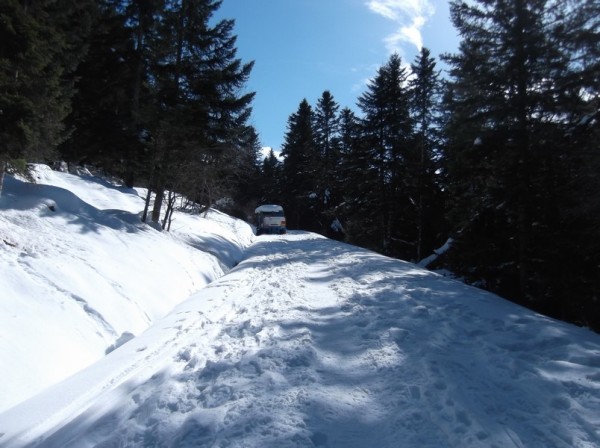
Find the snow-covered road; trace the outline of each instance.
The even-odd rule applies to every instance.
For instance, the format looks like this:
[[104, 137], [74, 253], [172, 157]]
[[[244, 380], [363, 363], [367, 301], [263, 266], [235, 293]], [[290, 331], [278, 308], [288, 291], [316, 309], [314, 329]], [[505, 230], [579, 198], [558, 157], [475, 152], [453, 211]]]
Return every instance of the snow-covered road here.
[[600, 447], [600, 338], [597, 334], [540, 316], [497, 297], [403, 262], [307, 233], [258, 238], [237, 267], [196, 294], [138, 336], [88, 368], [0, 416], [0, 446], [87, 447], [469, 447]]

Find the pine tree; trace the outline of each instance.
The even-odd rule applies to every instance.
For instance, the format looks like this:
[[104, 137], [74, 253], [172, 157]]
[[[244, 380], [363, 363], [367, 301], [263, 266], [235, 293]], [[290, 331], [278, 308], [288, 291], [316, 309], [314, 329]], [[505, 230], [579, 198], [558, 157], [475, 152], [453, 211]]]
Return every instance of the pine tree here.
[[331, 225], [335, 218], [335, 209], [340, 199], [339, 158], [340, 160], [339, 147], [340, 142], [339, 135], [339, 106], [329, 91], [324, 91], [315, 108], [313, 127], [314, 131], [315, 149], [317, 153], [315, 170], [316, 174], [316, 186], [317, 202], [315, 206], [316, 212], [322, 216], [323, 227], [320, 231], [326, 235], [330, 234]]
[[[210, 19], [222, 2], [211, 0], [180, 0], [170, 2], [160, 18], [156, 33], [149, 42], [154, 95], [156, 99], [155, 115], [150, 125], [157, 152], [156, 157], [155, 184], [156, 196], [151, 220], [158, 222], [162, 204], [162, 195], [166, 188], [172, 189], [185, 186], [183, 193], [192, 198], [202, 198], [210, 203], [214, 200], [223, 178], [223, 172], [237, 152], [240, 135], [245, 132], [250, 113], [250, 105], [255, 93], [240, 93], [250, 74], [253, 63], [243, 64], [236, 56], [236, 38], [233, 34], [233, 20], [223, 20], [211, 27]], [[181, 179], [177, 176], [185, 166], [186, 172], [194, 172], [194, 178]]]
[[285, 138], [281, 153], [284, 158], [282, 171], [284, 187], [283, 195], [285, 199], [284, 206], [288, 223], [288, 227], [294, 229], [317, 230], [321, 229], [320, 217], [312, 206], [316, 192], [317, 178], [316, 169], [318, 165], [319, 155], [315, 149], [313, 125], [313, 109], [305, 98], [299, 105], [297, 111], [289, 117]]
[[377, 239], [374, 233], [378, 220], [377, 211], [371, 203], [377, 190], [377, 173], [372, 168], [370, 152], [362, 136], [362, 123], [350, 108], [344, 108], [340, 114], [340, 146], [341, 160], [340, 175], [343, 194], [343, 201], [338, 207], [338, 216], [341, 216], [341, 223], [346, 241], [364, 247], [375, 249], [381, 247], [376, 244]]
[[363, 122], [363, 139], [370, 153], [370, 168], [376, 172], [377, 186], [370, 204], [379, 221], [374, 230], [378, 240], [377, 246], [379, 250], [389, 254], [409, 257], [414, 253], [416, 238], [414, 195], [414, 173], [410, 171], [411, 160], [414, 160], [414, 149], [411, 144], [412, 126], [409, 111], [409, 102], [407, 86], [408, 73], [399, 56], [394, 53], [385, 65], [381, 67], [365, 93], [358, 99], [358, 104], [364, 115]]
[[262, 160], [259, 160], [259, 155], [261, 151], [261, 146], [259, 136], [256, 130], [253, 126], [248, 126], [245, 132], [240, 135], [239, 148], [232, 161], [230, 194], [234, 202], [234, 207], [227, 210], [233, 215], [243, 219], [247, 218], [254, 215], [254, 210], [258, 204], [261, 196], [261, 170]]
[[[455, 68], [452, 74], [456, 81], [452, 87], [456, 95], [455, 99], [465, 113], [463, 118], [468, 121], [476, 135], [463, 133], [472, 142], [478, 142], [469, 151], [486, 153], [470, 159], [481, 166], [474, 168], [486, 173], [477, 195], [480, 205], [476, 217], [486, 223], [481, 230], [498, 231], [494, 227], [499, 225], [510, 233], [500, 234], [507, 238], [505, 245], [510, 250], [505, 255], [520, 272], [521, 291], [523, 295], [529, 262], [528, 252], [530, 219], [529, 215], [530, 193], [527, 187], [531, 167], [528, 126], [528, 109], [533, 104], [528, 104], [527, 89], [528, 77], [527, 64], [538, 63], [538, 46], [533, 45], [534, 41], [542, 42], [539, 29], [532, 24], [529, 28], [531, 40], [525, 41], [525, 11], [520, 0], [495, 4], [453, 2], [451, 8], [454, 23], [462, 34], [461, 53], [457, 58], [451, 60]], [[512, 172], [514, 181], [509, 184], [507, 173]], [[507, 225], [509, 220], [516, 223], [510, 231]], [[515, 241], [514, 246], [508, 241]]]
[[16, 159], [44, 161], [65, 137], [64, 118], [68, 115], [73, 91], [73, 73], [84, 54], [93, 11], [93, 2], [71, 0], [24, 2], [16, 0], [7, 0], [0, 4], [0, 90], [0, 110], [3, 116], [0, 125], [0, 194], [6, 163]]
[[439, 132], [440, 118], [440, 92], [441, 87], [435, 61], [431, 56], [429, 49], [423, 48], [411, 66], [413, 77], [409, 84], [411, 114], [413, 118], [415, 135], [414, 143], [417, 150], [417, 166], [412, 167], [411, 171], [417, 173], [417, 183], [415, 191], [417, 236], [416, 245], [416, 259], [420, 260], [433, 249], [436, 241], [436, 234], [443, 220], [439, 184], [436, 180], [439, 161], [441, 157]]
[[448, 97], [454, 119], [448, 121], [448, 169], [451, 195], [455, 201], [454, 223], [461, 234], [453, 256], [464, 272], [474, 272], [488, 288], [541, 310], [557, 314], [559, 306], [555, 301], [560, 289], [556, 269], [561, 257], [556, 245], [566, 241], [561, 225], [564, 206], [574, 199], [573, 190], [563, 188], [571, 176], [580, 174], [580, 168], [569, 163], [565, 171], [563, 161], [571, 161], [575, 147], [568, 131], [584, 115], [583, 110], [591, 106], [590, 99], [597, 96], [597, 66], [598, 18], [588, 15], [594, 2], [563, 2], [544, 0], [515, 0], [490, 3], [482, 0], [473, 2], [451, 2], [452, 19], [462, 36], [460, 52], [448, 58], [452, 66]]
[[284, 182], [282, 182], [282, 165], [274, 153], [272, 148], [264, 159], [262, 163], [260, 180], [259, 184], [260, 188], [260, 202], [266, 204], [279, 204], [284, 202], [283, 192]]
[[[600, 230], [597, 218], [600, 214], [600, 179], [597, 174], [600, 167], [600, 155], [598, 148], [600, 127], [600, 4], [596, 1], [585, 0], [577, 2], [559, 2], [552, 10], [551, 40], [561, 51], [561, 64], [555, 64], [554, 105], [565, 122], [560, 128], [565, 138], [559, 140], [561, 133], [556, 133], [551, 137], [553, 141], [562, 141], [562, 151], [556, 155], [556, 170], [560, 175], [556, 182], [558, 226], [559, 230], [554, 233], [556, 261], [544, 276], [551, 294], [552, 308], [557, 316], [600, 331], [600, 303], [597, 299], [600, 288]], [[563, 263], [568, 259], [568, 267]]]
[[90, 46], [87, 56], [79, 66], [75, 74], [77, 78], [77, 92], [73, 99], [73, 110], [67, 122], [74, 130], [70, 137], [60, 148], [63, 158], [70, 162], [92, 164], [114, 175], [127, 178], [127, 186], [133, 186], [133, 173], [131, 167], [141, 151], [141, 146], [136, 129], [132, 124], [133, 105], [131, 99], [134, 91], [136, 54], [133, 30], [126, 24], [128, 17], [118, 11], [118, 7], [108, 2], [98, 2], [99, 12], [90, 40]]

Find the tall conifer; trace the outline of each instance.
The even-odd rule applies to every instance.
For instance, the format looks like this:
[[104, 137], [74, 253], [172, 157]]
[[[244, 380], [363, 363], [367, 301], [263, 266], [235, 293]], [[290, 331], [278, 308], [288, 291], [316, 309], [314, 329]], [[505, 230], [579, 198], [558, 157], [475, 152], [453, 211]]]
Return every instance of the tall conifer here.
[[316, 190], [317, 179], [316, 170], [318, 154], [315, 148], [313, 126], [314, 113], [312, 108], [305, 98], [299, 105], [297, 111], [288, 118], [287, 130], [281, 153], [284, 158], [283, 167], [284, 191], [286, 214], [291, 228], [299, 228], [309, 230], [319, 230], [320, 218], [312, 206], [313, 195], [316, 195]]
[[358, 105], [364, 114], [362, 131], [364, 142], [370, 153], [370, 168], [376, 172], [377, 186], [370, 205], [378, 218], [378, 222], [375, 226], [378, 242], [375, 246], [387, 253], [407, 257], [414, 253], [416, 236], [413, 182], [411, 178], [414, 174], [409, 169], [412, 149], [410, 144], [412, 128], [409, 110], [409, 100], [407, 86], [408, 73], [399, 55], [393, 54], [379, 70], [366, 91], [358, 100]]
[[321, 231], [325, 234], [331, 234], [331, 225], [335, 218], [335, 209], [341, 199], [340, 190], [339, 165], [340, 158], [339, 147], [340, 143], [339, 132], [339, 106], [330, 91], [324, 91], [322, 95], [318, 100], [314, 113], [314, 118], [315, 162], [317, 196], [315, 205], [317, 213], [321, 214], [323, 227]]
[[450, 121], [448, 156], [451, 194], [456, 201], [454, 222], [460, 237], [454, 253], [465, 273], [469, 270], [490, 289], [545, 311], [560, 314], [562, 306], [556, 302], [561, 289], [556, 270], [561, 258], [556, 245], [568, 240], [561, 229], [564, 209], [574, 191], [563, 189], [571, 176], [579, 176], [580, 168], [560, 161], [571, 161], [578, 148], [570, 134], [591, 104], [590, 99], [597, 96], [598, 90], [590, 80], [597, 76], [597, 45], [588, 46], [590, 39], [598, 42], [598, 20], [587, 16], [591, 2], [566, 2], [551, 0], [516, 0], [493, 2], [479, 0], [470, 2], [456, 1], [451, 3], [452, 19], [462, 38], [459, 53], [448, 58], [451, 65], [451, 113], [460, 118]]
[[417, 235], [415, 253], [416, 259], [420, 260], [432, 250], [437, 232], [441, 228], [440, 224], [443, 220], [442, 209], [440, 201], [440, 184], [437, 180], [441, 147], [440, 142], [440, 103], [441, 85], [435, 61], [427, 48], [423, 48], [411, 66], [413, 76], [409, 84], [411, 114], [413, 118], [414, 128], [415, 165], [410, 169], [416, 174], [416, 183], [415, 196]]
[[72, 75], [87, 50], [87, 37], [90, 29], [94, 5], [91, 0], [79, 1], [72, 0], [24, 2], [16, 0], [7, 0], [0, 3], [0, 109], [2, 116], [0, 123], [0, 188], [6, 164], [12, 160], [19, 159], [43, 161], [65, 137], [66, 130], [63, 121], [69, 113], [74, 81]]
[[[155, 114], [151, 124], [151, 132], [156, 143], [155, 198], [152, 220], [158, 222], [162, 205], [162, 194], [166, 188], [183, 188], [183, 193], [195, 198], [203, 197], [208, 202], [215, 200], [214, 191], [223, 177], [222, 172], [239, 150], [240, 134], [245, 133], [250, 113], [250, 105], [255, 93], [241, 93], [252, 69], [253, 63], [243, 63], [236, 56], [236, 38], [233, 34], [234, 20], [223, 20], [211, 26], [210, 19], [222, 2], [211, 0], [175, 0], [170, 2], [159, 18], [157, 33], [149, 42], [151, 56], [152, 88], [155, 99]], [[177, 174], [184, 165], [187, 173], [194, 173], [194, 178], [180, 178]]]

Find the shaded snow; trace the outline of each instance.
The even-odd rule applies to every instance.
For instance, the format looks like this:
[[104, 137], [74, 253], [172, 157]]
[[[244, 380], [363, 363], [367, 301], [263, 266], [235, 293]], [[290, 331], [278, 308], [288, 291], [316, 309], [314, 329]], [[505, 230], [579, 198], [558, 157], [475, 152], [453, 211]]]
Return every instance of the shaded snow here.
[[[259, 238], [241, 254], [243, 258], [234, 269], [195, 293], [134, 338], [75, 375], [0, 415], [0, 446], [87, 447], [131, 446], [284, 447], [598, 447], [600, 438], [600, 336], [589, 331], [549, 319], [489, 294], [403, 262], [307, 233], [293, 233]], [[181, 217], [182, 237], [189, 243], [216, 244], [209, 252], [229, 255], [224, 236], [218, 238], [196, 237]]]

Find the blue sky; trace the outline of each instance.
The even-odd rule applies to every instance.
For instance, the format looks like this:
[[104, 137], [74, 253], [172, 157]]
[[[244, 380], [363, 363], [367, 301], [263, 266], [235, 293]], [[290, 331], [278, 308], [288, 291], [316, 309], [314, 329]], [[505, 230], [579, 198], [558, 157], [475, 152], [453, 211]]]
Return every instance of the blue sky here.
[[324, 91], [329, 90], [341, 107], [349, 107], [356, 111], [356, 100], [365, 90], [367, 82], [396, 50], [407, 64], [413, 62], [421, 46], [429, 48], [435, 57], [444, 52], [455, 52], [458, 45], [458, 37], [449, 20], [448, 2], [444, 0], [224, 0], [214, 19], [235, 19], [238, 55], [244, 62], [255, 61], [255, 65], [246, 89], [255, 92], [252, 123], [259, 133], [262, 145], [271, 147], [278, 151], [283, 143], [289, 115], [296, 111], [300, 102], [305, 98], [314, 107]]

